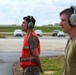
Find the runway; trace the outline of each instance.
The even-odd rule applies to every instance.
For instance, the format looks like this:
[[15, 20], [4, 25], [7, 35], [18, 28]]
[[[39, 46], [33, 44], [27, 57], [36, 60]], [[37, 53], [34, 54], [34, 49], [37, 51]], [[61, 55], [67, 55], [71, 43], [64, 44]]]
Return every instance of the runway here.
[[[13, 69], [12, 69], [14, 62], [19, 61], [19, 58], [21, 54], [22, 45], [23, 41], [23, 38], [9, 38], [3, 39], [4, 38], [0, 39], [0, 75], [13, 75]], [[42, 37], [44, 38], [40, 38], [41, 50], [41, 56], [40, 54], [41, 57], [48, 56], [57, 56], [64, 55], [64, 51], [67, 40], [67, 38], [52, 38], [48, 37], [50, 38]]]
[[[41, 51], [44, 50], [59, 50], [57, 51], [62, 50], [66, 49], [65, 48], [66, 42], [67, 42], [67, 38], [55, 38], [51, 37], [53, 38], [49, 37], [40, 37], [40, 39]], [[23, 41], [23, 37], [21, 38], [22, 37], [18, 38], [17, 37], [13, 38], [5, 38], [7, 39], [1, 38], [0, 41], [0, 51], [3, 52], [16, 52], [14, 51], [18, 52], [19, 50], [19, 53], [22, 49]]]

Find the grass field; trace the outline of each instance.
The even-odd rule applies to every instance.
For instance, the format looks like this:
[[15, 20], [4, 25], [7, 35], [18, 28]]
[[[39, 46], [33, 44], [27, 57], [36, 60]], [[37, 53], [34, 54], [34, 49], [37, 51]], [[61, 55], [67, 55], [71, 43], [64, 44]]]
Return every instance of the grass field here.
[[[45, 57], [41, 58], [41, 61], [43, 65], [43, 70], [44, 72], [39, 75], [62, 75], [62, 72], [64, 63], [63, 58], [64, 60], [64, 56], [56, 56], [54, 57]], [[18, 62], [14, 63], [13, 69], [14, 73], [14, 75], [22, 75], [22, 69], [19, 64], [19, 60]]]
[[[35, 26], [34, 30], [39, 29], [43, 31], [44, 32], [51, 32], [56, 29], [61, 30], [61, 27], [59, 26], [43, 26], [39, 27]], [[12, 32], [16, 29], [21, 29], [21, 26], [0, 26], [0, 32]]]
[[64, 63], [63, 61], [64, 57], [62, 56], [58, 56], [56, 57], [46, 57], [41, 59], [42, 63], [43, 63], [43, 67], [44, 73], [40, 75], [62, 75], [62, 71]]
[[21, 26], [0, 26], [0, 32], [12, 32], [16, 29], [21, 29]]

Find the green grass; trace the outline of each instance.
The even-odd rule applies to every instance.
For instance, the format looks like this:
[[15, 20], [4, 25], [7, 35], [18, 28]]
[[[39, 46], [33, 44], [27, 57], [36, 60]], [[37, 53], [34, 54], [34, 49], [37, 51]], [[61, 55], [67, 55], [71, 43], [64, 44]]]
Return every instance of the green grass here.
[[[61, 29], [61, 27], [59, 26], [43, 26], [39, 27], [35, 26], [34, 30], [39, 29], [43, 31], [44, 32], [49, 32], [49, 33], [56, 29], [62, 30]], [[0, 32], [12, 32], [16, 29], [22, 29], [21, 26], [0, 26]]]
[[5, 35], [0, 35], [0, 38], [5, 38]]
[[[63, 58], [64, 60], [64, 56], [56, 56], [52, 57], [42, 57], [41, 60], [43, 66], [43, 70], [44, 72], [39, 75], [62, 75], [62, 72], [64, 63]], [[19, 61], [15, 63], [14, 64], [13, 68], [15, 68], [13, 70], [16, 75], [22, 75], [22, 70], [23, 70], [20, 65], [19, 62]]]
[[40, 29], [44, 32], [50, 32], [50, 33], [54, 31], [52, 30], [61, 30], [61, 27], [59, 26], [44, 26], [40, 27], [35, 27], [35, 29], [33, 30]]
[[60, 57], [46, 57], [41, 59], [43, 66], [44, 73], [40, 75], [51, 75], [50, 73], [48, 74], [49, 73], [45, 74], [45, 71], [48, 71], [46, 72], [51, 71], [49, 72], [53, 71], [54, 73], [52, 75], [61, 75], [62, 74], [63, 64], [63, 58], [64, 60], [63, 56], [58, 56]]
[[21, 29], [21, 26], [0, 26], [0, 32], [12, 32], [16, 29]]

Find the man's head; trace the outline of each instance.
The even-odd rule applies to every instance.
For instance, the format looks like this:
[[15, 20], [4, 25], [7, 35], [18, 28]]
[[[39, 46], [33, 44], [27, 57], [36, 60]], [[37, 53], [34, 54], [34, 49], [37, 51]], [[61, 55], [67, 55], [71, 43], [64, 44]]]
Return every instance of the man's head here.
[[[60, 12], [60, 20], [61, 18], [60, 26], [61, 26], [63, 31], [69, 34], [72, 33], [70, 32], [76, 29], [76, 25], [72, 25], [74, 24], [71, 22], [74, 22], [70, 20], [73, 20], [71, 18], [75, 19], [75, 18], [71, 16], [74, 15], [75, 17], [76, 14], [74, 14], [74, 9], [72, 8], [66, 8], [68, 9], [64, 9], [64, 10]], [[75, 21], [75, 23], [76, 23], [76, 22]]]
[[60, 17], [62, 14], [66, 14], [66, 15], [68, 19], [69, 24], [72, 26], [76, 26], [76, 6], [71, 6], [70, 8], [64, 9], [64, 10], [60, 12]]
[[22, 27], [23, 31], [28, 31], [26, 30], [30, 29], [32, 30], [34, 27], [36, 21], [33, 16], [26, 16], [24, 17], [23, 18]]
[[35, 20], [36, 21], [33, 16], [26, 16], [22, 18], [28, 22], [27, 28], [28, 27], [29, 29], [33, 29], [35, 24]]

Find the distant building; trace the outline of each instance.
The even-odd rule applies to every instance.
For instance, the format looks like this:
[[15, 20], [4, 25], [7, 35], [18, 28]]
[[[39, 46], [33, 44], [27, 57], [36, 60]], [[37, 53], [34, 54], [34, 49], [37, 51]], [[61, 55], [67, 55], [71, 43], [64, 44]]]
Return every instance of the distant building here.
[[59, 26], [59, 23], [56, 23], [53, 25], [58, 26]]

